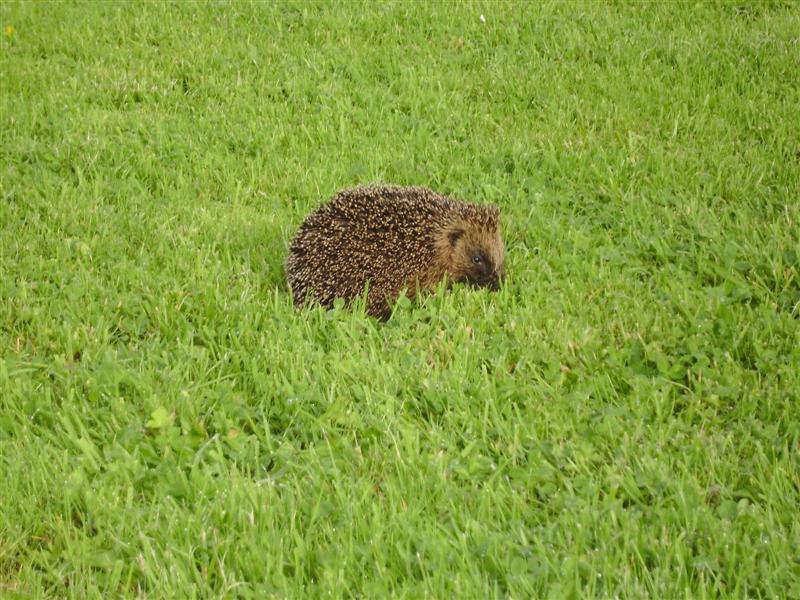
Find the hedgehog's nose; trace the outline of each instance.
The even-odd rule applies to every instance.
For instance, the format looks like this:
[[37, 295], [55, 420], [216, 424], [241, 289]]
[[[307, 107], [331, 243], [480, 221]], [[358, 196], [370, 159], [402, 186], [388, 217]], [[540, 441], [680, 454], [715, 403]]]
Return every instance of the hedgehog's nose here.
[[492, 291], [498, 291], [500, 288], [500, 284], [502, 280], [498, 274], [494, 274], [494, 276], [490, 280], [488, 286]]
[[499, 287], [505, 283], [506, 279], [506, 274], [504, 269], [502, 267], [495, 272], [495, 280], [498, 286], [494, 289], [499, 289]]

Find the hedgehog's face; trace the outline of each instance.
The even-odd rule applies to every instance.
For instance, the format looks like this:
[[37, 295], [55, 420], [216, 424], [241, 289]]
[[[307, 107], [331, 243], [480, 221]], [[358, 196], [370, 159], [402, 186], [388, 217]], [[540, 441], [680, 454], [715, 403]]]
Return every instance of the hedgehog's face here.
[[486, 230], [471, 228], [466, 229], [456, 228], [449, 235], [452, 250], [451, 257], [451, 276], [454, 281], [461, 282], [480, 287], [487, 287], [493, 290], [498, 290], [504, 278], [504, 249], [502, 239], [498, 228], [491, 230]]

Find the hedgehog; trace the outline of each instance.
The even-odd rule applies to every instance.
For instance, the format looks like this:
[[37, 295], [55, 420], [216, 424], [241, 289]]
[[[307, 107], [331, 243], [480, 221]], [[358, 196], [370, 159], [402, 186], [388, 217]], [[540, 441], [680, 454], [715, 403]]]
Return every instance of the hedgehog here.
[[387, 185], [369, 185], [341, 191], [329, 202], [307, 217], [291, 243], [286, 266], [287, 278], [295, 305], [300, 306], [311, 300], [330, 308], [338, 297], [349, 303], [366, 293], [366, 309], [369, 314], [384, 320], [390, 315], [392, 303], [403, 294], [412, 297], [419, 291], [429, 291], [445, 280], [447, 287], [457, 282], [498, 290], [504, 276], [504, 248], [499, 225], [499, 211], [496, 206], [467, 203], [424, 188]]

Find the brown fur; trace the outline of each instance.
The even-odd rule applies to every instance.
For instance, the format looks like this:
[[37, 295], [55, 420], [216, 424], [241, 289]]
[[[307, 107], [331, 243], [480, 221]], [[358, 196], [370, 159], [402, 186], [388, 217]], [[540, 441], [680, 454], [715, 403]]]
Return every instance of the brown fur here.
[[311, 298], [329, 307], [337, 297], [349, 302], [361, 295], [368, 285], [367, 309], [370, 314], [383, 318], [389, 317], [392, 302], [404, 291], [411, 297], [418, 290], [429, 290], [443, 280], [497, 288], [504, 274], [504, 251], [499, 225], [499, 210], [493, 205], [482, 206], [458, 201], [425, 188], [375, 185], [342, 191], [305, 220], [291, 244], [286, 269], [295, 304], [300, 305]]

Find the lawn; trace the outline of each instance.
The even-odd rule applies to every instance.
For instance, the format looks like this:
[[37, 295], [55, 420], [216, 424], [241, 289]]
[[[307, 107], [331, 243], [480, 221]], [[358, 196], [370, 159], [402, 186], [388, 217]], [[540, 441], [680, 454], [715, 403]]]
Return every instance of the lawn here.
[[[793, 3], [368, 3], [4, 2], [0, 14], [0, 598], [527, 597], [800, 597], [800, 29], [800, 9]], [[294, 310], [282, 270], [289, 241], [305, 215], [341, 189], [370, 181], [422, 185], [465, 199], [501, 207], [508, 279], [500, 293], [460, 288], [400, 303], [386, 324], [344, 308]]]

